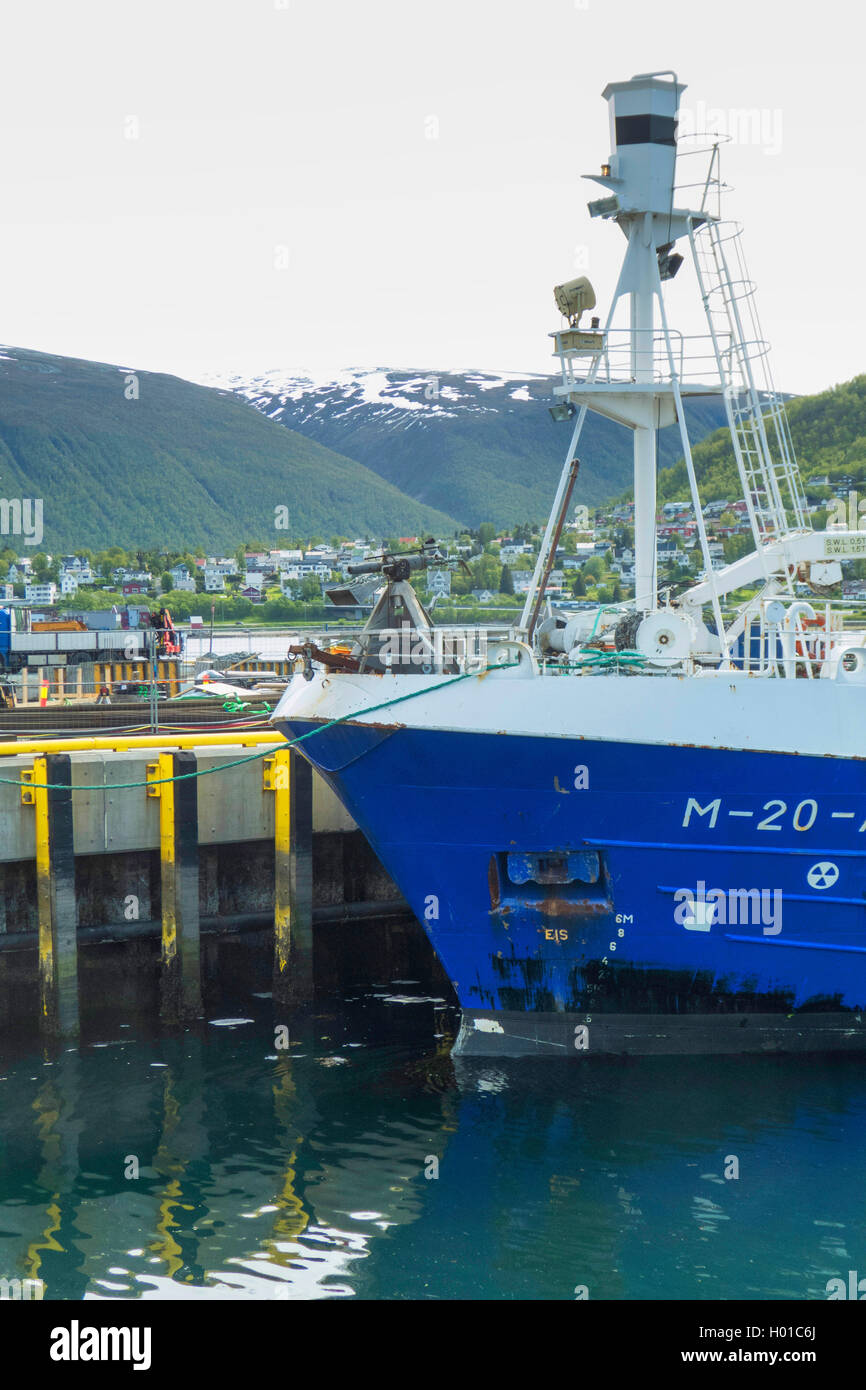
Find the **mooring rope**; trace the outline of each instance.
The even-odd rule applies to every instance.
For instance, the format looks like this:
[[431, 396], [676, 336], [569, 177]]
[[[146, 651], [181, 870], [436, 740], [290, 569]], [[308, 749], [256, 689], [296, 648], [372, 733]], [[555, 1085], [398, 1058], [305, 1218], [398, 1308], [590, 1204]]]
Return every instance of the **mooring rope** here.
[[[314, 736], [355, 718], [394, 706], [424, 694], [430, 694], [472, 677], [484, 675], [491, 671], [509, 669], [519, 665], [518, 661], [485, 666], [481, 671], [463, 672], [436, 685], [394, 697], [374, 705], [339, 716], [291, 740], [285, 740], [276, 745], [277, 751], [283, 748], [292, 748]], [[274, 747], [266, 747], [253, 754], [212, 767], [174, 776], [136, 782], [111, 784], [113, 790], [147, 787], [205, 776], [255, 761], [273, 753]], [[94, 791], [93, 786], [70, 786], [66, 784], [36, 783], [0, 777], [0, 784], [23, 786], [30, 790], [41, 790]], [[11, 753], [5, 756], [17, 756]]]

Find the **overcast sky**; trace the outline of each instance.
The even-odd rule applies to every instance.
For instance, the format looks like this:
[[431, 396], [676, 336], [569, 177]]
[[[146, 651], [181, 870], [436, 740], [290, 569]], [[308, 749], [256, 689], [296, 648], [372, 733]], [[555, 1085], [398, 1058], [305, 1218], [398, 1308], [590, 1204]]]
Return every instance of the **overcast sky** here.
[[[747, 251], [780, 388], [815, 391], [863, 372], [864, 79], [863, 14], [848, 0], [727, 0], [723, 2], [631, 0], [212, 0], [5, 0], [0, 133], [0, 342], [182, 375], [373, 366], [550, 370], [548, 333], [558, 325], [552, 285], [584, 271], [593, 279], [602, 313], [625, 243], [613, 225], [589, 220], [585, 206], [599, 188], [580, 179], [610, 155], [604, 85], [642, 71], [673, 68], [688, 87], [681, 106], [694, 122], [714, 112], [738, 137], [724, 148], [728, 214], [745, 223]], [[684, 269], [674, 286], [677, 305], [695, 288]]]

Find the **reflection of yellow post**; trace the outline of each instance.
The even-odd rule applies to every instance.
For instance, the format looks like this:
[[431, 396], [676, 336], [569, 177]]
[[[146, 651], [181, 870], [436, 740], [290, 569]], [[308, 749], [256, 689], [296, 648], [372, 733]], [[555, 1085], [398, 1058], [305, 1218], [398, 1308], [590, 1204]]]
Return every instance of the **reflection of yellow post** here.
[[[309, 1223], [309, 1213], [305, 1210], [302, 1200], [295, 1191], [296, 1172], [294, 1167], [297, 1150], [293, 1147], [289, 1153], [282, 1190], [276, 1202], [280, 1212], [274, 1223], [274, 1235], [294, 1238], [300, 1235]], [[273, 1087], [275, 1112], [291, 1146], [293, 1141], [287, 1137], [292, 1127], [291, 1109], [296, 1097], [296, 1088], [291, 1077], [291, 1061], [287, 1056], [279, 1084]], [[272, 1249], [275, 1262], [282, 1264], [293, 1258], [277, 1250], [268, 1240], [267, 1245]], [[302, 1143], [302, 1136], [298, 1136], [293, 1143], [298, 1144]]]
[[160, 1216], [156, 1229], [160, 1238], [150, 1243], [148, 1248], [165, 1261], [167, 1277], [171, 1279], [183, 1265], [183, 1250], [173, 1235], [179, 1224], [174, 1218], [174, 1208], [184, 1205], [179, 1201], [182, 1195], [180, 1180], [186, 1167], [172, 1151], [169, 1141], [180, 1120], [180, 1107], [174, 1092], [171, 1070], [166, 1070], [163, 1097], [164, 1111], [163, 1130], [153, 1166], [167, 1179], [158, 1208]]
[[45, 1208], [48, 1223], [43, 1231], [41, 1240], [31, 1242], [28, 1246], [25, 1258], [25, 1277], [30, 1280], [41, 1279], [39, 1272], [42, 1264], [42, 1252], [48, 1251], [65, 1253], [64, 1248], [54, 1238], [61, 1226], [60, 1193], [54, 1193]]
[[[35, 1165], [32, 1176], [35, 1187], [45, 1193], [43, 1215], [39, 1219], [40, 1231], [38, 1236], [29, 1241], [21, 1262], [26, 1279], [41, 1279], [44, 1252], [66, 1253], [68, 1248], [58, 1241], [63, 1219], [62, 1196], [74, 1188], [79, 1173], [78, 1136], [82, 1125], [78, 1103], [78, 1056], [70, 1050], [57, 1058], [48, 1079], [38, 1088], [31, 1107], [42, 1165]], [[45, 1297], [44, 1283], [36, 1297]]]

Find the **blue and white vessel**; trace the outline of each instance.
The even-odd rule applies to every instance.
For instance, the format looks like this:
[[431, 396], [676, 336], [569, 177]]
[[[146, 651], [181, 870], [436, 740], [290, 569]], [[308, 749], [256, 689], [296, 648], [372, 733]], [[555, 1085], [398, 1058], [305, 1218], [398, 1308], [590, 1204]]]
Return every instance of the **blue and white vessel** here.
[[[552, 336], [561, 371], [553, 413], [572, 425], [563, 471], [520, 624], [477, 654], [454, 645], [432, 622], [408, 582], [413, 569], [443, 561], [433, 546], [416, 557], [383, 557], [386, 590], [350, 657], [311, 652], [273, 716], [337, 792], [408, 899], [454, 985], [463, 1013], [457, 1053], [568, 1056], [616, 1053], [858, 1049], [866, 1046], [866, 747], [860, 720], [866, 710], [866, 633], [845, 626], [845, 607], [827, 597], [842, 580], [841, 560], [866, 554], [866, 534], [837, 527], [812, 531], [782, 401], [773, 384], [737, 228], [722, 220], [718, 143], [704, 151], [709, 166], [690, 176], [676, 136], [681, 85], [673, 73], [651, 73], [607, 86], [612, 154], [594, 178], [604, 192], [588, 209], [625, 235], [625, 256], [606, 317], [581, 328], [581, 315], [595, 307], [595, 290], [584, 277], [556, 289], [565, 321]], [[577, 614], [552, 609], [544, 590], [576, 477], [578, 441], [588, 409], [624, 424], [634, 436], [635, 597], [629, 604]], [[685, 418], [684, 401], [711, 394], [723, 400], [754, 548], [732, 564], [713, 568]], [[660, 592], [656, 572], [656, 430], [678, 427], [704, 571], [683, 593]], [[685, 337], [669, 324], [665, 292], [684, 262], [693, 281], [703, 334]]]

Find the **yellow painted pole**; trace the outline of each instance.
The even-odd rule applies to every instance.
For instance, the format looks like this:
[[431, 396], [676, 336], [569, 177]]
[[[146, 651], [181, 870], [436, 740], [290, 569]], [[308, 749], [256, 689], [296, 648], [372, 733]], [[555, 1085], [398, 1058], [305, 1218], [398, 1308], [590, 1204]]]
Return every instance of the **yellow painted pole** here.
[[267, 759], [263, 772], [264, 788], [274, 791], [275, 853], [275, 905], [274, 909], [275, 943], [274, 971], [278, 982], [286, 983], [288, 979], [292, 931], [291, 830], [291, 750], [285, 749], [277, 752]]
[[148, 764], [148, 779], [153, 774], [158, 784], [148, 787], [147, 795], [159, 798], [161, 890], [162, 914], [162, 966], [169, 966], [174, 962], [177, 952], [177, 917], [175, 863], [175, 848], [174, 783], [170, 780], [173, 776], [173, 757], [171, 753], [162, 753], [154, 764]]
[[181, 1021], [199, 1014], [201, 1007], [197, 784], [187, 775], [196, 771], [196, 756], [189, 752], [161, 754], [156, 762], [148, 765], [148, 795], [158, 797], [160, 804], [161, 913], [162, 929], [162, 1012], [169, 1021]]
[[70, 761], [68, 757], [48, 755], [34, 759], [34, 768], [22, 777], [21, 802], [35, 806], [35, 844], [41, 1023], [48, 1033], [69, 1037], [78, 1031], [77, 913], [75, 891], [73, 828]]
[[273, 995], [275, 1002], [292, 1003], [311, 998], [313, 991], [312, 872], [312, 785], [310, 765], [286, 747], [266, 758], [263, 767], [263, 788], [274, 792], [275, 854], [275, 940]]
[[47, 761], [45, 757], [36, 757], [33, 766], [33, 781], [37, 784], [32, 793], [35, 810], [35, 847], [37, 891], [38, 948], [40, 981], [40, 1006], [43, 1023], [47, 1022], [49, 1015], [49, 1002], [54, 980], [54, 954], [50, 868], [50, 852], [48, 814]]

